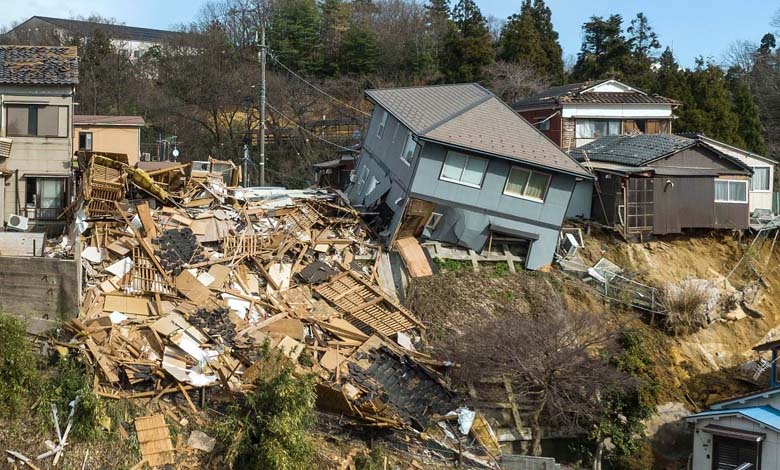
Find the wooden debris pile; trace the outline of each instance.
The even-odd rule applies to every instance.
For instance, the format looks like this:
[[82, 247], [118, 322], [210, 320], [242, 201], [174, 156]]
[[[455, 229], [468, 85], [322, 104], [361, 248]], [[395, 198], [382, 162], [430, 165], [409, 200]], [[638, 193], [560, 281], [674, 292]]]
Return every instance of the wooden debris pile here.
[[123, 188], [136, 183], [92, 164], [84, 176], [84, 186], [91, 186], [80, 202], [81, 263], [84, 271], [80, 316], [67, 324], [72, 336], [69, 345], [85, 353], [99, 371], [98, 395], [114, 398], [156, 397], [179, 392], [194, 407], [190, 394], [208, 386], [236, 392], [247, 391], [262, 372], [261, 350], [269, 346], [288, 356], [300, 372], [318, 376], [318, 404], [323, 408], [345, 414], [359, 424], [425, 431], [457, 407], [457, 399], [441, 377], [446, 365], [414, 350], [412, 338], [425, 326], [378, 283], [376, 265], [381, 249], [358, 216], [341, 195], [323, 190], [289, 191], [277, 188], [234, 188], [215, 178], [178, 181], [166, 173], [165, 187], [181, 188], [181, 192], [129, 202], [126, 193], [95, 198], [99, 173]]

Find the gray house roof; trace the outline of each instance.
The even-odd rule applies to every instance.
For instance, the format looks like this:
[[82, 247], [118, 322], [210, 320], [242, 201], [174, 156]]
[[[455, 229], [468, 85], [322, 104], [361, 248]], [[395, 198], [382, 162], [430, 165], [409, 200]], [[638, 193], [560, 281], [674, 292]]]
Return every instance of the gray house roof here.
[[419, 87], [366, 90], [367, 97], [393, 115], [421, 139], [508, 159], [584, 177], [590, 177], [589, 173], [545, 136], [493, 94], [477, 84], [459, 84]]
[[78, 60], [76, 47], [30, 46], [0, 46], [0, 84], [29, 85], [74, 85], [78, 83]]
[[100, 30], [108, 37], [114, 39], [159, 43], [166, 39], [181, 34], [177, 32], [156, 29], [110, 24], [59, 18], [40, 16], [34, 16], [10, 30], [7, 34], [12, 35], [16, 32], [25, 30], [27, 28], [26, 23], [35, 20], [41, 21], [49, 24], [56, 28], [68, 31], [75, 34], [89, 35], [96, 30]]
[[[697, 145], [703, 145], [744, 170], [751, 171], [746, 165], [736, 158], [719, 151], [714, 147], [706, 144], [699, 140], [673, 134], [633, 134], [629, 135], [615, 135], [602, 137], [583, 146], [572, 150], [570, 154], [581, 163], [587, 156], [588, 160], [638, 167], [647, 165], [657, 160]], [[694, 169], [690, 169], [692, 173]]]
[[661, 104], [680, 105], [678, 101], [655, 94], [646, 93], [640, 90], [625, 92], [595, 92], [586, 91], [611, 79], [603, 79], [552, 87], [541, 92], [518, 101], [512, 104], [513, 109], [524, 109], [545, 106], [556, 107], [563, 104]]

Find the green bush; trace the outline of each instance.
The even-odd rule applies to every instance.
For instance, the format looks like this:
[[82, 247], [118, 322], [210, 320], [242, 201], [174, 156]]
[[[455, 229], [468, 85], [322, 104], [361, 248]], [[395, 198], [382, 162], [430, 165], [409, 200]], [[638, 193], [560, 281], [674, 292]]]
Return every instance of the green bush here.
[[214, 430], [223, 441], [227, 442], [226, 459], [230, 468], [243, 469], [266, 468], [280, 470], [297, 470], [307, 468], [313, 457], [313, 448], [308, 432], [312, 423], [312, 414], [315, 402], [314, 380], [312, 376], [299, 376], [295, 374], [293, 366], [277, 355], [264, 360], [278, 362], [275, 373], [258, 378], [254, 392], [246, 396], [243, 402], [231, 406], [225, 417], [217, 423]]
[[97, 396], [93, 389], [93, 380], [94, 372], [90, 370], [75, 357], [69, 356], [57, 362], [44, 386], [36, 407], [38, 411], [40, 419], [47, 423], [52, 423], [51, 405], [55, 404], [58, 410], [61, 428], [64, 432], [70, 410], [70, 403], [78, 398], [69, 439], [77, 441], [88, 441], [111, 436], [100, 424], [108, 415], [108, 404]]
[[40, 383], [40, 376], [37, 369], [36, 358], [33, 352], [31, 344], [26, 335], [26, 326], [24, 322], [11, 316], [0, 314], [0, 414], [10, 416], [18, 416], [23, 401], [28, 394], [34, 394]]
[[384, 448], [380, 446], [376, 446], [366, 455], [360, 455], [355, 457], [355, 466], [356, 470], [382, 470], [386, 467], [384, 463], [385, 457], [385, 452]]

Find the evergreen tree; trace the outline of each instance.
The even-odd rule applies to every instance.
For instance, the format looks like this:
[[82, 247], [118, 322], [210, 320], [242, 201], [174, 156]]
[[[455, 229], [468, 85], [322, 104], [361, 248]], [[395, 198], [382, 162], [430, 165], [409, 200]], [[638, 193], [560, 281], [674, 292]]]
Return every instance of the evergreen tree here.
[[525, 0], [522, 5], [520, 13], [510, 16], [502, 29], [498, 45], [498, 58], [506, 62], [526, 64], [548, 78], [554, 83], [561, 83], [563, 79], [563, 66], [561, 46], [558, 42], [558, 34], [554, 31], [551, 21], [551, 13], [542, 0], [537, 0], [532, 4], [531, 0]]
[[776, 46], [776, 39], [773, 33], [767, 33], [762, 37], [758, 51], [759, 54], [767, 54], [771, 52]]
[[[733, 110], [729, 88], [723, 70], [717, 65], [713, 63], [705, 63], [704, 59], [698, 58], [694, 69], [685, 73], [687, 83], [691, 93], [683, 99], [683, 106], [678, 110], [679, 118], [676, 122], [677, 131], [684, 132], [701, 132], [708, 136], [736, 146], [744, 146], [739, 131], [739, 117]], [[669, 97], [680, 99], [674, 96]]]
[[269, 49], [283, 63], [297, 72], [309, 75], [319, 72], [322, 65], [320, 31], [320, 13], [316, 0], [284, 0], [277, 3], [270, 22], [269, 35]]
[[540, 66], [545, 60], [545, 52], [542, 47], [542, 39], [536, 26], [531, 0], [524, 0], [519, 14], [514, 14], [508, 18], [502, 29], [498, 44], [498, 59], [513, 63], [525, 63], [535, 68], [541, 73], [542, 71]]
[[584, 38], [578, 58], [571, 75], [573, 80], [580, 81], [603, 78], [623, 78], [632, 59], [631, 54], [631, 46], [628, 40], [624, 37], [622, 29], [622, 18], [620, 14], [612, 15], [606, 20], [602, 17], [594, 16], [583, 25]]
[[358, 75], [375, 73], [378, 69], [380, 60], [380, 51], [377, 37], [373, 30], [363, 23], [356, 20], [353, 20], [343, 39], [341, 59], [339, 67], [342, 72], [348, 74]]
[[494, 54], [489, 31], [486, 20], [473, 0], [459, 0], [452, 11], [452, 20], [449, 24], [448, 30], [444, 38], [442, 56], [440, 62], [444, 79], [448, 82], [465, 82], [478, 81], [483, 78], [483, 68], [494, 61]]
[[647, 17], [641, 11], [631, 22], [626, 31], [629, 36], [627, 40], [632, 52], [630, 59], [625, 65], [623, 69], [623, 78], [632, 85], [638, 88], [643, 89], [651, 87], [654, 81], [653, 74], [653, 66], [657, 61], [656, 54], [656, 50], [661, 47], [657, 35], [649, 24]]
[[690, 96], [690, 89], [686, 81], [685, 73], [680, 67], [675, 58], [671, 50], [668, 46], [661, 55], [658, 62], [658, 69], [655, 75], [655, 80], [649, 90], [660, 95], [678, 100], [682, 102], [693, 100]]
[[321, 27], [321, 42], [323, 49], [323, 54], [322, 75], [331, 76], [337, 75], [342, 44], [345, 35], [350, 28], [350, 5], [342, 0], [323, 0], [320, 7], [322, 20]]
[[546, 62], [543, 69], [552, 80], [554, 84], [561, 84], [564, 80], [564, 69], [562, 51], [559, 41], [559, 35], [554, 29], [552, 22], [552, 14], [550, 8], [545, 4], [544, 0], [535, 0], [532, 12], [534, 17], [536, 27], [541, 37], [541, 45], [545, 54]]
[[739, 125], [738, 129], [739, 139], [746, 150], [762, 155], [766, 155], [767, 150], [763, 135], [763, 128], [759, 114], [759, 110], [753, 98], [750, 88], [744, 80], [738, 79], [732, 79], [730, 84], [732, 100], [732, 108], [739, 120]]

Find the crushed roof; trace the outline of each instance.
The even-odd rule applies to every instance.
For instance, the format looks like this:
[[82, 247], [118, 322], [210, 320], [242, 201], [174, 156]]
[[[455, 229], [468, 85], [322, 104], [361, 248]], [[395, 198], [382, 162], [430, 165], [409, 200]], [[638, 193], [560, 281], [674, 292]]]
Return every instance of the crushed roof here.
[[2, 45], [0, 49], [0, 84], [33, 85], [74, 85], [78, 83], [78, 60], [76, 47], [44, 46], [30, 46]]
[[481, 86], [473, 84], [465, 84], [367, 90], [366, 94], [370, 99], [389, 112], [422, 139], [505, 158], [580, 176], [590, 177], [589, 173], [551, 141], [516, 113], [496, 96]]
[[614, 135], [602, 137], [583, 146], [572, 150], [570, 154], [579, 161], [584, 161], [586, 156], [590, 160], [637, 166], [642, 166], [650, 162], [695, 145], [696, 140], [672, 134], [633, 134], [631, 135]]
[[102, 125], [109, 126], [133, 126], [142, 127], [146, 124], [142, 116], [122, 116], [100, 115], [74, 115], [73, 118], [74, 125], [87, 125], [98, 126]]
[[111, 38], [147, 42], [159, 42], [182, 33], [171, 31], [147, 28], [101, 23], [78, 20], [39, 16], [34, 16], [29, 19], [39, 19], [55, 26], [76, 33], [85, 34], [89, 34], [98, 29]]
[[646, 93], [639, 90], [626, 92], [600, 92], [586, 91], [610, 80], [602, 79], [553, 87], [513, 103], [512, 107], [516, 109], [534, 107], [542, 105], [577, 104], [662, 104], [679, 105], [678, 101], [655, 94]]
[[763, 406], [725, 409], [705, 411], [688, 416], [686, 420], [695, 420], [726, 415], [740, 415], [766, 426], [780, 433], [780, 410], [768, 405]]

